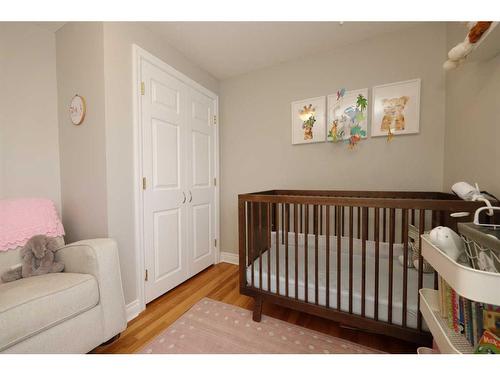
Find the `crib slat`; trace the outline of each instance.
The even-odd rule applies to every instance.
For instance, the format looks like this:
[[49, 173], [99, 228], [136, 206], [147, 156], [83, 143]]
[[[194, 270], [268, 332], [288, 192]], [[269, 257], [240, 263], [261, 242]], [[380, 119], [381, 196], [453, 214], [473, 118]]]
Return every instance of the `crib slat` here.
[[300, 204], [300, 233], [304, 233], [303, 226], [303, 206], [304, 205]]
[[375, 210], [374, 236], [375, 246], [375, 269], [374, 292], [374, 319], [378, 321], [379, 289], [379, 250], [380, 244], [379, 240], [380, 232], [380, 211], [378, 207], [376, 207]]
[[239, 259], [240, 287], [246, 287], [247, 283], [247, 271], [246, 273], [247, 264], [246, 260], [247, 254], [247, 229], [246, 216], [247, 218], [246, 209], [247, 211], [246, 204], [243, 200], [239, 200], [238, 203], [239, 219], [238, 217], [239, 237]]
[[309, 207], [307, 203], [305, 206], [305, 220], [304, 247], [304, 291], [305, 301], [307, 304], [308, 300], [308, 242], [309, 220]]
[[[282, 229], [284, 229], [284, 228], [285, 218], [284, 220], [285, 215], [284, 211], [285, 203], [282, 203], [281, 206], [281, 215], [282, 225]], [[286, 231], [282, 230], [282, 244], [284, 244], [285, 238], [285, 232]]]
[[289, 227], [290, 223], [289, 216], [289, 204], [285, 204], [285, 223], [284, 221], [285, 229], [285, 294], [288, 298], [289, 294], [289, 257], [288, 250], [289, 252], [288, 239], [288, 234], [290, 229]]
[[318, 269], [319, 265], [318, 258], [318, 244], [319, 234], [318, 225], [319, 221], [317, 217], [319, 211], [317, 205], [315, 205], [316, 210], [315, 211], [315, 218], [316, 216], [315, 224], [316, 228], [315, 229], [315, 304], [319, 303], [318, 297], [319, 299], [319, 276]]
[[320, 205], [320, 210], [319, 214], [320, 220], [319, 226], [320, 230], [320, 235], [323, 235], [323, 207], [324, 206]]
[[275, 274], [276, 282], [276, 294], [279, 294], [280, 287], [279, 282], [279, 232], [280, 225], [279, 227], [280, 222], [279, 218], [280, 216], [279, 203], [277, 203], [275, 212], [276, 216], [276, 268], [276, 276]]
[[407, 326], [407, 298], [408, 290], [407, 292], [408, 286], [408, 266], [407, 268], [408, 260], [408, 210], [403, 208], [402, 213], [402, 225], [403, 229], [402, 233], [403, 249], [403, 295], [402, 318], [402, 326], [405, 327]]
[[[272, 230], [271, 215], [271, 205], [268, 201], [266, 204], [267, 213], [266, 211], [267, 219], [266, 218], [267, 227], [267, 247], [270, 252], [272, 240], [271, 237]], [[268, 256], [269, 258], [269, 254], [268, 252]]]
[[262, 204], [260, 201], [258, 204], [258, 229], [260, 241], [259, 246], [259, 289], [263, 290], [262, 283], [262, 250], [263, 246], [262, 239], [263, 235], [262, 230]]
[[353, 229], [353, 213], [354, 211], [353, 206], [349, 206], [349, 313], [352, 313], [353, 305], [353, 234], [354, 236]]
[[341, 238], [342, 240], [341, 233], [341, 210], [342, 209], [338, 208], [336, 213], [337, 213], [336, 221], [337, 241], [337, 249], [336, 247], [337, 253], [337, 308], [340, 312], [341, 306]]
[[341, 208], [341, 224], [342, 226], [341, 231], [341, 235], [344, 236], [345, 234], [345, 210], [343, 205]]
[[271, 235], [272, 235], [271, 214], [271, 207], [273, 207], [274, 207], [274, 203], [273, 206], [268, 202], [268, 213], [269, 233], [269, 246], [267, 256], [267, 288], [268, 292], [271, 292], [271, 254], [272, 240]]
[[392, 317], [393, 295], [393, 256], [395, 237], [395, 209], [391, 207], [390, 211], [389, 226], [389, 269], [388, 292], [388, 322], [392, 324]]
[[357, 208], [357, 238], [360, 239], [361, 237], [361, 208], [359, 205]]
[[383, 208], [383, 221], [382, 219], [383, 225], [383, 231], [382, 237], [383, 237], [382, 241], [385, 243], [386, 242], [387, 222], [387, 209], [385, 208]]
[[250, 252], [251, 270], [251, 285], [253, 288], [255, 284], [254, 265], [255, 256], [254, 241], [254, 237], [255, 233], [254, 226], [254, 209], [255, 203], [253, 202], [251, 203], [250, 204], [250, 211], [249, 215], [250, 215], [249, 219], [250, 225], [250, 244], [249, 248], [250, 248], [249, 254]]
[[326, 216], [325, 221], [325, 226], [326, 248], [326, 300], [325, 304], [328, 309], [330, 306], [330, 300], [329, 296], [330, 292], [330, 207], [328, 204], [325, 208], [325, 212]]
[[297, 229], [298, 209], [298, 204], [294, 204], [294, 218], [295, 238], [295, 274], [294, 272], [295, 280], [295, 298], [298, 299], [298, 233]]
[[317, 215], [318, 207], [317, 205], [313, 205], [313, 234], [316, 235], [317, 233], [317, 225], [318, 219]]
[[333, 212], [334, 220], [334, 235], [336, 236], [338, 235], [337, 228], [337, 221], [338, 223], [337, 214], [337, 206], [334, 206], [334, 214]]
[[[422, 250], [422, 240], [421, 236], [424, 232], [425, 226], [425, 210], [420, 208], [419, 213], [419, 235], [418, 248], [420, 249], [419, 253], [418, 262], [418, 287], [417, 294], [421, 288], [422, 290], [423, 284], [423, 258], [421, 248]], [[418, 294], [418, 299], [417, 303], [418, 307], [417, 328], [420, 332], [422, 329], [422, 315], [420, 311], [420, 294]]]
[[366, 243], [368, 235], [368, 223], [369, 215], [368, 207], [363, 207], [362, 216], [363, 221], [362, 228], [362, 279], [361, 292], [362, 296], [361, 305], [361, 314], [364, 318], [365, 314], [366, 294]]

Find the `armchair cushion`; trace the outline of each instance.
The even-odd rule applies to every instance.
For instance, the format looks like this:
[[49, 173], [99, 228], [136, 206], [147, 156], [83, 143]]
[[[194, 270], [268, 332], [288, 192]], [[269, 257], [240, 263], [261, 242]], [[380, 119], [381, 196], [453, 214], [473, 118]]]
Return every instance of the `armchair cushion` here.
[[53, 273], [44, 275], [22, 279], [10, 283], [0, 284], [0, 351], [5, 349], [25, 339], [60, 323], [96, 306], [99, 302], [99, 290], [96, 278], [90, 274], [76, 273]]

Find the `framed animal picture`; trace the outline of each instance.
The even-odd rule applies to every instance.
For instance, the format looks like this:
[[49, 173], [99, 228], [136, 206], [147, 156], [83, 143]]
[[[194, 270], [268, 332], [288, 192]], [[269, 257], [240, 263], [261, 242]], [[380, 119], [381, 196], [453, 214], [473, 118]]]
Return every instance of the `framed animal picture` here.
[[368, 116], [368, 88], [363, 89], [347, 91], [343, 89], [338, 90], [336, 94], [328, 95], [327, 100], [327, 141], [336, 143], [341, 142], [348, 143], [350, 147], [354, 147], [361, 139], [367, 138]]
[[372, 92], [372, 110], [371, 131], [372, 137], [381, 136], [389, 136], [390, 138], [395, 135], [412, 134], [419, 133], [420, 95], [421, 79], [411, 80], [387, 84], [373, 87]]
[[325, 96], [291, 102], [292, 132], [292, 144], [302, 144], [324, 142], [326, 138], [325, 113], [326, 101]]

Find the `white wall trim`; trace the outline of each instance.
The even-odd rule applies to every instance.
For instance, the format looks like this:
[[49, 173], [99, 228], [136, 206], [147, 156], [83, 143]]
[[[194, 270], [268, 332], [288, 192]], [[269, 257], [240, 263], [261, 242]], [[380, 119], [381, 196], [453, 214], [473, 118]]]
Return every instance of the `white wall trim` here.
[[239, 255], [235, 253], [233, 253], [221, 251], [220, 253], [220, 257], [219, 262], [224, 262], [237, 265], [239, 264]]
[[215, 163], [215, 175], [217, 179], [217, 183], [215, 187], [215, 234], [218, 241], [218, 245], [215, 249], [215, 263], [219, 263], [220, 257], [220, 179], [219, 156], [219, 130], [218, 95], [209, 90], [182, 73], [178, 71], [160, 59], [135, 44], [132, 45], [133, 59], [133, 113], [134, 167], [134, 185], [135, 223], [136, 270], [137, 300], [139, 313], [145, 309], [145, 294], [144, 275], [145, 265], [144, 242], [143, 236], [144, 230], [143, 216], [142, 165], [142, 140], [140, 119], [141, 107], [141, 97], [140, 93], [141, 81], [141, 74], [140, 70], [141, 64], [141, 60], [145, 60], [155, 65], [162, 70], [185, 83], [189, 86], [209, 97], [215, 100], [216, 105], [215, 114], [217, 119], [215, 141], [216, 148]]
[[134, 186], [133, 184], [134, 194], [135, 217], [134, 219], [136, 259], [136, 278], [137, 300], [139, 311], [145, 310], [144, 284], [144, 280], [143, 276], [145, 267], [144, 266], [143, 228], [143, 196], [141, 188], [142, 174], [142, 142], [140, 120], [141, 103], [140, 94], [140, 80], [141, 78], [140, 69], [141, 49], [136, 45], [132, 45], [133, 59], [133, 88], [132, 92], [133, 98], [133, 145], [134, 151], [133, 155], [134, 159]]
[[138, 299], [137, 299], [126, 305], [126, 314], [127, 322], [131, 321], [133, 319], [139, 315], [139, 313], [144, 309], [141, 309], [140, 304]]

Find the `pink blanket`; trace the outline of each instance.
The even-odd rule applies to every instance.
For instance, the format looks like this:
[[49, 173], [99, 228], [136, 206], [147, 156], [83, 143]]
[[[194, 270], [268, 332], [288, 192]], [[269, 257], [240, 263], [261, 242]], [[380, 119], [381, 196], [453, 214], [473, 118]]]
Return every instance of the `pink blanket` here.
[[51, 200], [38, 198], [27, 198], [25, 199], [12, 199], [0, 200], [0, 251], [5, 251], [22, 246], [34, 235], [42, 234], [52, 237], [56, 237], [64, 235], [64, 230], [61, 222], [59, 218], [54, 204]]

